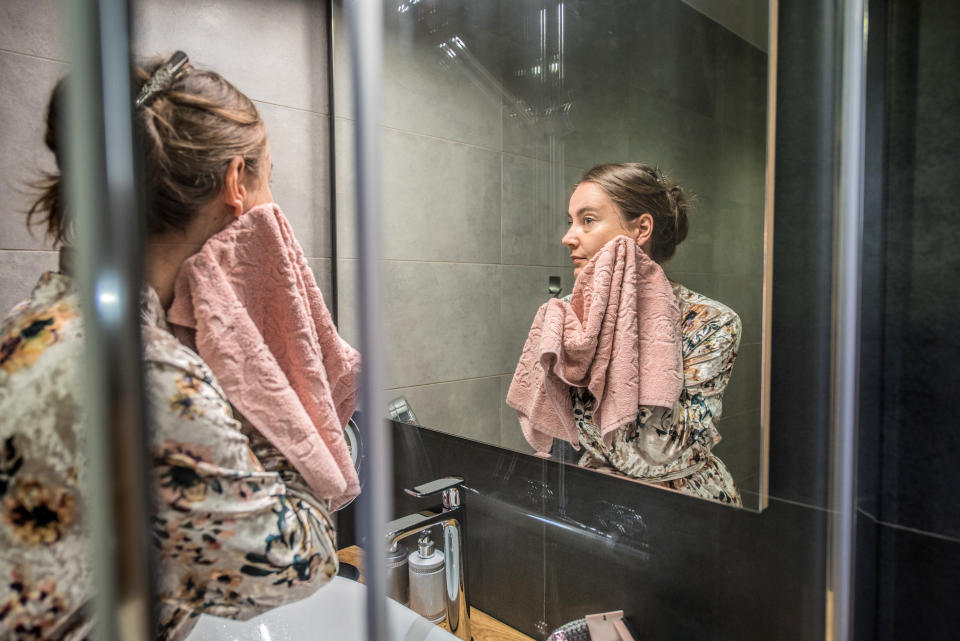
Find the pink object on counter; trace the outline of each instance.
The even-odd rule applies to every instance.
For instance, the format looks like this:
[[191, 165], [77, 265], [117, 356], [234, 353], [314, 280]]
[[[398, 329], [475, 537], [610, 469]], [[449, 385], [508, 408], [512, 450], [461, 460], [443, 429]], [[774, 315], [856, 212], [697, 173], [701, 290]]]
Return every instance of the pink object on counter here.
[[585, 617], [586, 624], [590, 635], [590, 641], [628, 641], [622, 637], [616, 626], [617, 621], [622, 623], [623, 615], [623, 609], [618, 611], [587, 615]]
[[660, 266], [650, 259], [630, 237], [619, 236], [607, 243], [583, 268], [576, 281], [570, 302], [553, 298], [540, 307], [531, 328], [507, 396], [507, 403], [517, 410], [525, 438], [541, 457], [549, 453], [554, 436], [579, 447], [569, 387], [586, 387], [597, 400], [594, 418], [608, 444], [615, 429], [636, 417], [640, 405], [673, 407], [684, 387], [679, 309], [672, 287]]
[[214, 236], [181, 266], [175, 284], [174, 300], [166, 316], [180, 339], [195, 349], [212, 370], [232, 405], [295, 466], [318, 498], [329, 499], [334, 509], [359, 494], [360, 485], [342, 429], [356, 407], [360, 354], [339, 337], [313, 275], [285, 217], [276, 204], [256, 206]]

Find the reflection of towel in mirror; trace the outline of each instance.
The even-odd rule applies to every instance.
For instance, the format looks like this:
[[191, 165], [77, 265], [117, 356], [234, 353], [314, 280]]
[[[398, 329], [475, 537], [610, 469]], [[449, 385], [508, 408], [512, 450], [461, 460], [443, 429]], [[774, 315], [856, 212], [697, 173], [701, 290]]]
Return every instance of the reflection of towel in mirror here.
[[277, 204], [256, 206], [214, 236], [180, 268], [175, 285], [175, 296], [167, 316], [179, 338], [194, 347], [214, 373], [231, 404], [291, 462], [319, 498], [330, 499], [334, 509], [359, 493], [359, 483], [342, 430], [356, 406], [360, 354], [339, 337], [312, 273], [288, 223]]
[[683, 388], [683, 376], [679, 308], [669, 282], [660, 266], [653, 261], [627, 236], [619, 236], [608, 242], [583, 268], [576, 281], [570, 302], [552, 299], [540, 307], [531, 328], [507, 396], [507, 403], [517, 410], [525, 438], [540, 456], [549, 453], [554, 436], [579, 447], [569, 386], [586, 387], [597, 400], [594, 418], [607, 441], [617, 428], [636, 417], [639, 405], [673, 407]]

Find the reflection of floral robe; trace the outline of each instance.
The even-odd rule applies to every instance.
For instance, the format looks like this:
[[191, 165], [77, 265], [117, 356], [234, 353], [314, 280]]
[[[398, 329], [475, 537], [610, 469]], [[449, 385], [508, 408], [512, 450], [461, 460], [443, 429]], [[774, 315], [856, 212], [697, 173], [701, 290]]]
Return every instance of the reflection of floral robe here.
[[620, 427], [614, 432], [611, 445], [607, 447], [603, 442], [599, 428], [593, 422], [595, 399], [585, 388], [571, 388], [579, 440], [585, 451], [580, 461], [581, 466], [604, 470], [663, 485], [687, 493], [728, 503], [740, 504], [739, 493], [725, 466], [710, 450], [722, 438], [715, 427], [722, 413], [722, 396], [731, 375], [741, 337], [741, 323], [737, 314], [727, 307], [675, 283], [673, 288], [680, 307], [685, 384], [677, 403], [671, 408], [640, 406], [636, 419]]
[[[337, 572], [333, 527], [325, 505], [312, 498], [299, 476], [263, 438], [239, 426], [222, 391], [199, 356], [181, 345], [169, 332], [156, 293], [149, 289], [144, 297], [142, 324], [149, 405], [153, 412], [153, 477], [157, 509], [153, 521], [153, 536], [159, 560], [158, 592], [161, 638], [186, 636], [200, 612], [234, 618], [247, 618], [272, 607], [306, 596]], [[45, 273], [29, 300], [16, 307], [0, 326], [0, 612], [0, 639], [82, 638], [91, 627], [82, 610], [90, 597], [89, 568], [84, 558], [82, 489], [86, 472], [77, 377], [82, 353], [82, 330], [76, 297], [66, 276]]]

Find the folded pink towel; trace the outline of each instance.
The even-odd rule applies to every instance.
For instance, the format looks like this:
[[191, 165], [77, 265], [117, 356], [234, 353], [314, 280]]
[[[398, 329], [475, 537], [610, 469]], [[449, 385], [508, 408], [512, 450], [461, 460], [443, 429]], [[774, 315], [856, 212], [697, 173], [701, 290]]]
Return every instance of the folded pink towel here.
[[554, 436], [567, 441], [580, 449], [569, 387], [586, 387], [597, 400], [594, 418], [608, 444], [615, 429], [636, 417], [639, 405], [672, 407], [681, 394], [683, 379], [679, 309], [671, 286], [660, 266], [653, 261], [627, 236], [618, 236], [606, 244], [583, 268], [576, 281], [570, 302], [552, 299], [540, 307], [531, 328], [507, 396], [507, 403], [517, 411], [525, 438], [540, 456], [549, 453]]
[[[292, 463], [319, 498], [329, 499], [334, 509], [359, 493], [359, 483], [342, 430], [356, 406], [360, 354], [339, 337], [311, 271], [285, 217], [276, 204], [256, 206], [214, 236], [181, 266], [175, 284], [174, 299], [167, 316], [170, 323], [193, 331], [193, 346], [215, 374], [232, 405]], [[184, 331], [174, 331], [183, 339]]]

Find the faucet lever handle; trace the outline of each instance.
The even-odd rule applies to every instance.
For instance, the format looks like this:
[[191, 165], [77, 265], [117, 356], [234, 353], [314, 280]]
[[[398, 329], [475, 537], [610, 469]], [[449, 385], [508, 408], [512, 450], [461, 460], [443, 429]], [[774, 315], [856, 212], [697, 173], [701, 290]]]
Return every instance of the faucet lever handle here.
[[432, 495], [437, 494], [449, 489], [461, 486], [464, 482], [463, 477], [449, 476], [438, 479], [410, 488], [405, 489], [406, 494], [419, 498], [424, 498]]

